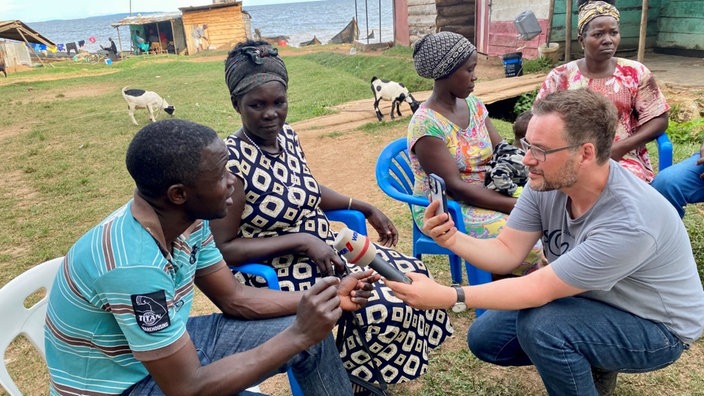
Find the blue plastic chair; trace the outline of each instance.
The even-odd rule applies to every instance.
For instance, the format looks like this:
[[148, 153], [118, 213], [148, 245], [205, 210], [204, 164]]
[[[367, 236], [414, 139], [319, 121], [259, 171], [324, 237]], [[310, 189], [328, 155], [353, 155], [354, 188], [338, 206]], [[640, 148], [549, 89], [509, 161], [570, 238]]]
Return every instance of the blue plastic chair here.
[[[363, 235], [367, 235], [366, 219], [361, 211], [353, 210], [344, 210], [334, 210], [325, 212], [326, 216], [331, 221], [343, 222], [351, 229]], [[278, 278], [274, 269], [270, 266], [264, 264], [254, 263], [250, 263], [237, 266], [230, 266], [231, 270], [261, 277], [267, 282], [269, 289], [276, 290], [280, 290]], [[292, 396], [304, 396], [290, 368], [287, 373], [292, 394]]]
[[668, 167], [672, 165], [673, 155], [673, 146], [666, 132], [664, 132], [656, 138], [656, 142], [658, 151], [658, 167], [659, 171], [661, 171]]
[[[231, 270], [261, 277], [265, 279], [269, 288], [273, 290], [280, 290], [277, 276], [275, 270], [271, 267], [263, 264], [253, 263], [248, 264], [244, 264], [240, 266], [230, 266]], [[292, 394], [292, 396], [304, 396], [304, 395], [293, 374], [291, 368], [288, 368], [287, 374]]]
[[366, 218], [362, 212], [354, 210], [341, 209], [343, 210], [337, 210], [325, 211], [326, 217], [331, 221], [342, 222], [350, 229], [363, 235], [367, 235]]
[[[379, 155], [376, 166], [376, 179], [381, 190], [394, 199], [407, 203], [410, 209], [413, 205], [428, 206], [429, 202], [427, 198], [418, 197], [413, 195], [414, 176], [411, 167], [407, 147], [407, 141], [405, 137], [396, 140], [387, 145]], [[413, 255], [421, 260], [422, 254], [429, 254], [448, 255], [452, 282], [461, 285], [463, 280], [461, 258], [448, 249], [440, 246], [418, 228], [412, 219], [413, 229]], [[475, 267], [465, 260], [465, 266], [468, 277], [468, 284], [475, 285], [491, 282], [492, 278], [490, 273]], [[456, 201], [448, 200], [448, 209], [455, 224], [460, 232], [466, 233], [460, 205]], [[477, 315], [481, 314], [484, 310], [477, 310]]]

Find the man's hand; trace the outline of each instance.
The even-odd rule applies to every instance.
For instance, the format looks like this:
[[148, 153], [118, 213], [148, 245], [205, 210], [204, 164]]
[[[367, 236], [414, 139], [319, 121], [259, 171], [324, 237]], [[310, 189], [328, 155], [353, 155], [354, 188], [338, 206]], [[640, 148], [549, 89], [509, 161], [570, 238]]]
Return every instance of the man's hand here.
[[320, 279], [304, 294], [299, 303], [295, 322], [292, 324], [291, 329], [303, 337], [301, 347], [306, 348], [319, 342], [329, 335], [336, 324], [342, 313], [340, 306], [340, 299], [338, 295], [338, 287], [340, 283], [339, 279], [335, 277], [326, 277]]
[[431, 237], [438, 245], [449, 248], [455, 243], [456, 239], [457, 229], [454, 225], [453, 221], [447, 213], [442, 213], [436, 216], [435, 213], [439, 205], [439, 201], [434, 201], [429, 204], [424, 213], [424, 220], [422, 230], [425, 234]]
[[355, 311], [366, 305], [368, 298], [372, 295], [373, 283], [377, 281], [382, 277], [378, 274], [376, 274], [370, 269], [362, 272], [355, 272], [349, 274], [342, 279], [338, 288], [338, 295], [340, 299], [340, 307], [346, 311]]
[[437, 283], [423, 274], [412, 272], [405, 273], [413, 282], [410, 284], [385, 280], [385, 284], [393, 291], [396, 296], [405, 302], [409, 306], [419, 309], [445, 309], [453, 306], [457, 300], [457, 295], [454, 289], [448, 286], [444, 286]]

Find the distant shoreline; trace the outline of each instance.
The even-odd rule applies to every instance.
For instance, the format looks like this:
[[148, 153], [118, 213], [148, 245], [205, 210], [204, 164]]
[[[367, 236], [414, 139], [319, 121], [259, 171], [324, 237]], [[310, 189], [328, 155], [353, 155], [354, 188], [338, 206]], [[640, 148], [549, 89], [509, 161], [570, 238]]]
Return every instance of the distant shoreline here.
[[[323, 0], [280, 4], [246, 6], [242, 8], [251, 16], [251, 35], [258, 28], [264, 37], [288, 37], [286, 44], [297, 48], [300, 43], [310, 41], [315, 36], [322, 44], [326, 44], [349, 23], [352, 17], [358, 17], [359, 37], [364, 39], [373, 29], [375, 37], [368, 43], [380, 43], [393, 41], [393, 0], [381, 0], [381, 10], [378, 1], [372, 1], [367, 12], [362, 3], [355, 9], [354, 3], [347, 0]], [[84, 41], [83, 49], [90, 53], [97, 53], [101, 50], [100, 45], [106, 46], [111, 36], [118, 45], [120, 51], [132, 51], [129, 27], [121, 26], [117, 30], [110, 25], [130, 16], [130, 12], [105, 15], [75, 19], [59, 19], [37, 22], [23, 22], [55, 43], [62, 44]], [[164, 12], [132, 12], [131, 15], [145, 15], [160, 14]], [[95, 42], [88, 41], [92, 36]]]

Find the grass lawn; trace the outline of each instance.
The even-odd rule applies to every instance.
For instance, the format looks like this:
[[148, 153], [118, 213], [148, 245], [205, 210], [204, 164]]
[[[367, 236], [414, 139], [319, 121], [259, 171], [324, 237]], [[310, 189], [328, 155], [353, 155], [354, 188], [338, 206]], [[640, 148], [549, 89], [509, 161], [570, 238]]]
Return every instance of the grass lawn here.
[[[0, 285], [40, 262], [64, 255], [77, 238], [132, 196], [134, 185], [124, 166], [124, 154], [129, 141], [139, 128], [130, 123], [120, 89], [125, 86], [145, 88], [161, 93], [176, 109], [175, 116], [208, 125], [224, 137], [239, 127], [239, 120], [232, 108], [224, 82], [223, 69], [224, 52], [187, 58], [164, 55], [130, 58], [111, 65], [67, 62], [14, 74], [0, 82], [1, 97], [0, 139], [4, 154], [0, 166], [0, 224], [5, 231], [0, 236]], [[358, 54], [354, 57], [332, 52], [303, 53], [285, 58], [290, 75], [289, 121], [294, 122], [334, 112], [334, 106], [347, 101], [370, 98], [369, 81], [373, 74], [403, 82], [412, 91], [431, 89], [431, 82], [416, 77], [408, 48], [394, 48], [381, 54]], [[432, 354], [430, 369], [421, 380], [391, 387], [394, 395], [543, 395], [544, 391], [539, 377], [532, 368], [501, 368], [480, 362], [466, 349], [465, 335], [474, 315], [469, 311], [459, 314], [451, 313], [457, 335]], [[704, 364], [702, 342], [697, 342], [675, 365], [653, 373], [621, 376], [616, 395], [704, 395]], [[46, 394], [48, 377], [44, 366], [25, 341], [18, 340], [4, 358], [25, 394]], [[337, 139], [399, 135], [409, 120], [405, 117], [398, 121], [371, 124], [344, 136], [332, 134], [323, 137], [333, 147]], [[704, 211], [696, 205], [689, 208], [685, 221], [702, 275], [704, 266]], [[403, 235], [410, 235], [410, 224], [407, 208], [385, 199], [377, 203], [397, 224]], [[449, 283], [446, 258], [430, 256], [428, 263], [436, 278]], [[675, 161], [679, 161], [698, 149], [700, 140], [676, 144]], [[503, 136], [510, 137], [510, 124], [496, 120]], [[214, 309], [201, 300], [195, 307], [197, 314]], [[142, 126], [147, 122], [146, 112], [139, 110], [135, 116]], [[409, 242], [403, 239], [398, 250], [411, 252]], [[288, 394], [286, 389], [274, 394]]]

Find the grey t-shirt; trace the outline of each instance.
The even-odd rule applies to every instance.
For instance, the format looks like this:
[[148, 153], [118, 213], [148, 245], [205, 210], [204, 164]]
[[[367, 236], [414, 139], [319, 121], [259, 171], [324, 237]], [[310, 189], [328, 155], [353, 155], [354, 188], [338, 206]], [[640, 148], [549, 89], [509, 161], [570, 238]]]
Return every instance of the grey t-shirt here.
[[651, 186], [635, 177], [611, 159], [608, 183], [592, 208], [578, 219], [571, 219], [568, 211], [569, 197], [560, 191], [537, 192], [526, 186], [509, 218], [507, 226], [517, 230], [530, 231], [541, 231], [544, 251], [551, 266], [559, 278], [572, 286], [587, 290], [582, 296], [602, 301], [643, 318], [663, 323], [684, 342], [691, 343], [702, 335], [704, 324], [704, 293], [686, 229], [674, 208]]

